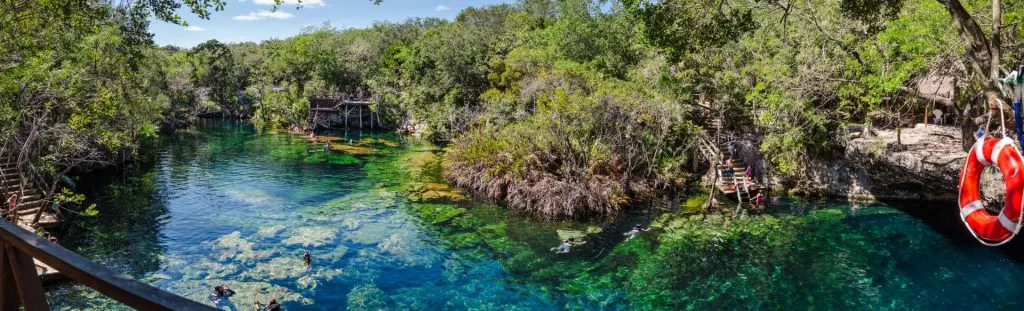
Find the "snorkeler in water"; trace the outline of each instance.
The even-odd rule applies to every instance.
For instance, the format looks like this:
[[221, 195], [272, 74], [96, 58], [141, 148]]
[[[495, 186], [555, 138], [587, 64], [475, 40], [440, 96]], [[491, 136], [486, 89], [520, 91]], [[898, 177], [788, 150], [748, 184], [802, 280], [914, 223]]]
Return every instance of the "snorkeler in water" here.
[[276, 299], [271, 299], [266, 305], [261, 304], [259, 301], [255, 301], [256, 311], [278, 311], [282, 310], [280, 305]]
[[651, 230], [648, 228], [644, 228], [639, 224], [638, 224], [633, 227], [633, 229], [623, 234], [624, 235], [628, 236], [627, 241], [639, 236], [640, 232], [645, 232]]
[[576, 241], [575, 237], [571, 237], [563, 241], [563, 243], [558, 246], [551, 249], [551, 251], [554, 251], [555, 253], [562, 254], [571, 252], [572, 247], [582, 245], [586, 243], [586, 241]]
[[215, 296], [220, 299], [221, 298], [228, 298], [234, 295], [236, 292], [229, 288], [225, 285], [221, 284], [223, 285], [215, 286], [214, 289], [214, 296]]

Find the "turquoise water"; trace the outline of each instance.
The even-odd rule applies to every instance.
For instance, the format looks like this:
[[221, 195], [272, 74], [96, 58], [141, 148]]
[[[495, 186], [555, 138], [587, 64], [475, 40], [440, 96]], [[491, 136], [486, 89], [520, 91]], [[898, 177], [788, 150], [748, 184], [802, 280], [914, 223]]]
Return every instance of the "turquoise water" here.
[[[287, 310], [407, 310], [710, 309], [953, 309], [1019, 309], [1024, 307], [1024, 272], [1018, 242], [1002, 248], [980, 247], [957, 223], [955, 206], [776, 202], [769, 212], [757, 215], [689, 215], [664, 205], [638, 205], [630, 215], [592, 223], [548, 222], [509, 213], [496, 205], [471, 200], [442, 181], [438, 147], [391, 133], [341, 132], [337, 144], [357, 147], [328, 153], [299, 136], [258, 131], [244, 123], [210, 123], [163, 140], [125, 172], [100, 172], [77, 183], [99, 207], [100, 216], [76, 219], [61, 243], [106, 266], [185, 297], [208, 303], [212, 286], [226, 284], [239, 294], [216, 304], [223, 309], [251, 310], [253, 301], [282, 297]], [[58, 309], [126, 309], [82, 286], [65, 284], [49, 289], [50, 302]], [[586, 236], [588, 243], [570, 254], [556, 255], [548, 251], [564, 236]], [[624, 241], [623, 232], [637, 222], [654, 228], [637, 239]], [[313, 267], [307, 271], [300, 258], [306, 249], [313, 254]]]

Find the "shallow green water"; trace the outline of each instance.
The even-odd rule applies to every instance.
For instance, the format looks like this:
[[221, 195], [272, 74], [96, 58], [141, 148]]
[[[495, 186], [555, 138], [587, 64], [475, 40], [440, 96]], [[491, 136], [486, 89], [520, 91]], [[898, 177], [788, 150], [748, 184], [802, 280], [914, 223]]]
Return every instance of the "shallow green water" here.
[[[239, 292], [229, 301], [221, 300], [219, 308], [251, 310], [252, 301], [283, 296], [287, 310], [466, 309], [517, 310], [579, 309], [925, 309], [1020, 309], [1024, 303], [1024, 272], [1016, 242], [1003, 249], [978, 246], [956, 223], [955, 207], [822, 204], [776, 202], [768, 214], [748, 216], [697, 216], [644, 207], [617, 220], [591, 223], [547, 222], [508, 213], [499, 206], [459, 199], [440, 180], [439, 150], [429, 144], [388, 133], [337, 133], [375, 153], [355, 156], [339, 152], [324, 153], [321, 147], [294, 135], [259, 132], [241, 123], [213, 123], [164, 140], [149, 157], [125, 173], [78, 181], [101, 208], [99, 217], [77, 219], [63, 240], [64, 245], [102, 264], [188, 298], [208, 303], [212, 285], [225, 284]], [[63, 285], [50, 289], [50, 302], [60, 309], [112, 309], [125, 308], [79, 285]], [[556, 255], [549, 251], [564, 235], [587, 234], [588, 243], [570, 254]], [[649, 224], [655, 230], [626, 242], [621, 234], [635, 223]], [[314, 267], [307, 271], [300, 259], [306, 249], [313, 253]]]

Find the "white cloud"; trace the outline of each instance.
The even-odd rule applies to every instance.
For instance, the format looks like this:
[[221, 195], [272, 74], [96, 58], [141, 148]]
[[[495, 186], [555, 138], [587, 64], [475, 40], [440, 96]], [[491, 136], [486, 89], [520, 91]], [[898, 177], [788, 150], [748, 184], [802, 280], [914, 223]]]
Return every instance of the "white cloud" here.
[[186, 31], [197, 32], [201, 32], [206, 31], [206, 29], [198, 26], [192, 26], [185, 28]]
[[[309, 6], [326, 6], [324, 0], [301, 0], [301, 4], [299, 0], [282, 0], [281, 3], [284, 4], [296, 5]], [[255, 0], [253, 1], [255, 4], [266, 5], [272, 5], [276, 4], [274, 0]]]
[[449, 7], [445, 5], [441, 4], [441, 5], [436, 6], [435, 11], [441, 12], [439, 11], [445, 11], [450, 10], [450, 7]]
[[258, 12], [251, 12], [246, 15], [241, 15], [233, 17], [234, 20], [250, 21], [254, 20], [275, 19], [289, 19], [295, 16], [294, 15], [286, 12], [276, 11], [263, 10]]

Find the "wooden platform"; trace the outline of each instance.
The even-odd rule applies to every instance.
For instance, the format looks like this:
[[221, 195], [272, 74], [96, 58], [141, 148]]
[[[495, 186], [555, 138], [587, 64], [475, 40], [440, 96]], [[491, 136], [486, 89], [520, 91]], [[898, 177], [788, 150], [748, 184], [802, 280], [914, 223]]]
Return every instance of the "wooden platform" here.
[[346, 128], [358, 128], [362, 129], [367, 126], [371, 129], [381, 126], [378, 112], [370, 107], [372, 103], [369, 99], [364, 98], [360, 99], [341, 97], [321, 97], [313, 96], [309, 98], [309, 113], [307, 119], [307, 123], [311, 129], [324, 128], [332, 128], [339, 126]]

